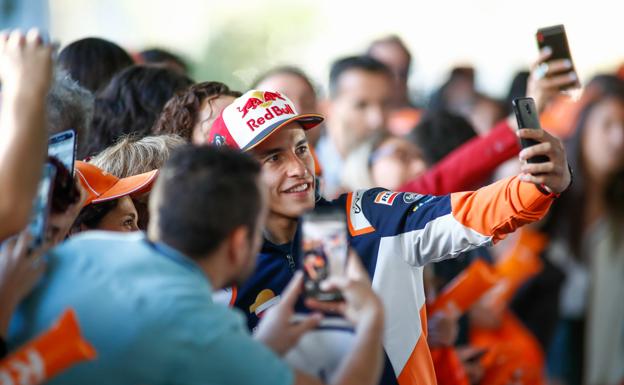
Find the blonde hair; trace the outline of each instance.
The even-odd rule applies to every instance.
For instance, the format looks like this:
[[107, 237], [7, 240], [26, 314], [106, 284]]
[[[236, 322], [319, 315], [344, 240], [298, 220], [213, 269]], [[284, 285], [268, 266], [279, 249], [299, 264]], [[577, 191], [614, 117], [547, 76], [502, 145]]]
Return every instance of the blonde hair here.
[[138, 139], [128, 136], [122, 138], [114, 145], [105, 149], [88, 162], [117, 177], [122, 178], [148, 172], [155, 169], [160, 169], [169, 158], [172, 150], [187, 144], [183, 138], [177, 135], [167, 134], [168, 135], [149, 136]]

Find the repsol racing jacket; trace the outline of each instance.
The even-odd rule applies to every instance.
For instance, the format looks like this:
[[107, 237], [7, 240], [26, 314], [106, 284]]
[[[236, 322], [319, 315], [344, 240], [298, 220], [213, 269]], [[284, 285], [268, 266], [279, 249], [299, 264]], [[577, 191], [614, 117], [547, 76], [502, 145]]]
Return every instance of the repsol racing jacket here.
[[[533, 184], [522, 182], [514, 176], [484, 187], [476, 191], [434, 196], [389, 191], [377, 188], [344, 194], [334, 201], [317, 203], [343, 206], [347, 213], [350, 245], [356, 250], [372, 278], [373, 288], [382, 299], [386, 312], [384, 335], [384, 346], [387, 363], [381, 383], [408, 385], [431, 385], [437, 383], [426, 339], [427, 333], [423, 276], [423, 265], [449, 258], [477, 247], [489, 246], [522, 225], [540, 219], [547, 211], [552, 201], [552, 196], [541, 194]], [[231, 292], [230, 303], [242, 310], [247, 316], [249, 328], [254, 329], [264, 311], [279, 301], [279, 296], [300, 264], [298, 252], [299, 231], [291, 244], [276, 245], [266, 241], [258, 260], [256, 270], [250, 280]], [[293, 353], [295, 364], [321, 377], [329, 377], [340, 355], [312, 350], [301, 353]], [[329, 319], [321, 328], [336, 335], [304, 336], [302, 343], [317, 343], [317, 349], [334, 350], [344, 354], [349, 327]]]

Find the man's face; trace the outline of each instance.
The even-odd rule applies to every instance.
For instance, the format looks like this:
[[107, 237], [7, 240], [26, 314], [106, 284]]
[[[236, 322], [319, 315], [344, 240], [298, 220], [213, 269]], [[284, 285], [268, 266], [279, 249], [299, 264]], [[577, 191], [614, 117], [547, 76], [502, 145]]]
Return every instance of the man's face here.
[[330, 103], [329, 119], [332, 131], [337, 129], [338, 140], [343, 143], [341, 151], [348, 152], [375, 134], [386, 129], [391, 91], [391, 81], [387, 74], [354, 69], [347, 71], [341, 75], [336, 86], [336, 92]]
[[296, 123], [291, 123], [273, 134], [266, 140], [249, 152], [262, 164], [262, 179], [268, 189], [269, 214], [293, 219], [297, 219], [304, 213], [315, 206], [314, 183], [314, 161], [311, 155], [306, 136], [304, 130]]
[[410, 58], [400, 45], [393, 43], [381, 43], [374, 46], [370, 53], [371, 56], [385, 64], [391, 71], [393, 75], [393, 81], [394, 85], [393, 90], [393, 102], [396, 104], [404, 103], [407, 95], [407, 83], [409, 74]]
[[241, 270], [234, 280], [234, 284], [239, 285], [243, 284], [253, 273], [256, 267], [257, 257], [260, 252], [263, 241], [263, 230], [265, 227], [269, 209], [268, 194], [268, 189], [266, 185], [262, 180], [258, 180], [258, 183], [261, 194], [261, 207], [259, 215], [249, 243], [249, 248], [247, 251], [247, 258]]

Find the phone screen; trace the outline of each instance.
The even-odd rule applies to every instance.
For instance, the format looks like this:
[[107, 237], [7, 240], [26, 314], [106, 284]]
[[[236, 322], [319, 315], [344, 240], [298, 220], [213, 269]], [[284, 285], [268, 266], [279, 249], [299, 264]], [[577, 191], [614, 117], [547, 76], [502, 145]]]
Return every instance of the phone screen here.
[[33, 249], [40, 247], [44, 243], [48, 217], [50, 209], [50, 203], [53, 187], [53, 183], [56, 173], [56, 167], [49, 163], [45, 163], [44, 168], [43, 175], [39, 183], [36, 196], [33, 205], [33, 209], [31, 215], [31, 219], [28, 228], [32, 238], [30, 248]]
[[346, 267], [348, 250], [347, 237], [346, 217], [344, 212], [338, 208], [318, 208], [303, 216], [302, 231], [302, 264], [304, 272], [304, 285], [306, 295], [321, 301], [338, 301], [342, 299], [340, 292], [334, 291], [323, 291], [319, 288], [321, 282], [333, 275], [344, 275]]
[[68, 130], [51, 136], [49, 140], [48, 153], [49, 156], [53, 156], [60, 160], [63, 164], [70, 172], [73, 176], [76, 146], [76, 133], [72, 130]]

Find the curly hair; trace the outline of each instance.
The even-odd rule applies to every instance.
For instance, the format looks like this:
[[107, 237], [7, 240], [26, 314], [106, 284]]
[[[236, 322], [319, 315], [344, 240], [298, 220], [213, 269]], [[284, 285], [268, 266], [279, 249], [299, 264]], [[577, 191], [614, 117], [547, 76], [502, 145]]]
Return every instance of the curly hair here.
[[92, 126], [89, 155], [93, 155], [113, 144], [122, 136], [130, 134], [143, 137], [149, 134], [151, 128], [161, 112], [166, 102], [177, 92], [182, 92], [194, 82], [186, 76], [180, 75], [169, 69], [143, 66], [131, 66], [120, 72], [114, 76], [108, 86], [99, 93], [96, 98]]
[[192, 138], [193, 129], [197, 123], [197, 120], [202, 103], [209, 98], [213, 99], [223, 95], [237, 98], [243, 95], [237, 91], [230, 90], [228, 86], [222, 83], [213, 81], [195, 84], [174, 96], [166, 103], [160, 116], [152, 129], [152, 134], [156, 135], [165, 134], [174, 134], [180, 136], [190, 142]]

